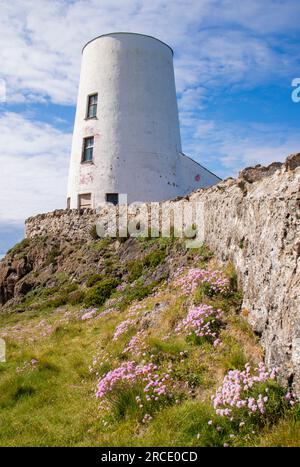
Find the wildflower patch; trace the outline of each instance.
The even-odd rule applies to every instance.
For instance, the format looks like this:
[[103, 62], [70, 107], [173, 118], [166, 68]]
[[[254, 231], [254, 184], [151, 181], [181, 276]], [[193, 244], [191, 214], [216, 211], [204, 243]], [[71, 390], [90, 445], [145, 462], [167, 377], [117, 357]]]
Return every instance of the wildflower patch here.
[[133, 336], [123, 351], [123, 354], [130, 353], [133, 355], [137, 356], [141, 356], [146, 350], [146, 345], [145, 340], [147, 333], [143, 330], [137, 332], [137, 334]]
[[128, 331], [131, 327], [135, 325], [136, 321], [137, 320], [131, 319], [126, 319], [117, 326], [114, 333], [113, 340], [114, 341], [118, 340], [119, 337], [128, 332]]
[[178, 385], [172, 376], [172, 368], [165, 370], [152, 363], [138, 364], [133, 361], [129, 361], [110, 371], [101, 378], [98, 383], [96, 395], [102, 402], [100, 406], [101, 409], [115, 408], [120, 405], [120, 401], [128, 389], [130, 394], [134, 394], [134, 387], [138, 393], [135, 397], [134, 402], [136, 409], [140, 409], [144, 422], [151, 420], [147, 416], [163, 403], [170, 403], [178, 390]]
[[197, 268], [190, 268], [185, 274], [181, 274], [181, 271], [179, 271], [180, 274], [175, 281], [174, 285], [181, 288], [182, 292], [186, 295], [193, 294], [199, 286], [204, 286], [206, 290], [207, 295], [213, 295], [216, 293], [221, 293], [225, 294], [229, 292], [230, 286], [229, 279], [225, 276], [223, 272], [219, 270], [209, 270]]
[[190, 308], [186, 318], [179, 322], [175, 329], [175, 333], [185, 333], [190, 337], [194, 337], [200, 343], [204, 340], [213, 343], [214, 347], [220, 343], [220, 339], [218, 338], [223, 316], [222, 311], [214, 309], [211, 305], [202, 304], [198, 306]]
[[270, 400], [270, 391], [273, 386], [272, 384], [276, 379], [276, 369], [268, 371], [262, 362], [256, 368], [252, 369], [250, 364], [247, 363], [244, 370], [231, 370], [224, 378], [222, 385], [217, 389], [216, 393], [212, 398], [216, 415], [228, 417], [232, 419], [235, 417], [239, 418], [242, 414], [249, 417], [256, 415], [265, 416], [268, 404]]

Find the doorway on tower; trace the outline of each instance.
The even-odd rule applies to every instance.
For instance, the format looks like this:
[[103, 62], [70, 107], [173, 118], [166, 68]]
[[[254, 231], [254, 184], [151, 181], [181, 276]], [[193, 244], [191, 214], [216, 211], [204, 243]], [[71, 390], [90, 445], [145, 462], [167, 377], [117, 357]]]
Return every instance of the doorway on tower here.
[[106, 196], [106, 202], [110, 203], [114, 205], [118, 205], [119, 203], [119, 197], [118, 193], [107, 193]]
[[92, 208], [91, 197], [91, 193], [87, 193], [85, 194], [79, 194], [78, 197], [78, 207], [79, 209], [83, 209]]

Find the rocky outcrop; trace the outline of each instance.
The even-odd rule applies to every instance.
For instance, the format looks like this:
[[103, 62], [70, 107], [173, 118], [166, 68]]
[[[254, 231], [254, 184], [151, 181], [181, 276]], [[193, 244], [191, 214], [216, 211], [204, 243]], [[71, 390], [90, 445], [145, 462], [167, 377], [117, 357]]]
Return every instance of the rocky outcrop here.
[[[265, 352], [266, 363], [271, 366], [275, 365], [279, 367], [281, 378], [293, 386], [300, 396], [300, 276], [299, 272], [300, 254], [300, 154], [293, 154], [283, 163], [274, 163], [267, 167], [258, 166], [245, 169], [240, 173], [237, 179], [228, 179], [211, 188], [195, 192], [188, 196], [167, 202], [177, 210], [179, 203], [200, 202], [203, 206], [204, 224], [201, 228], [202, 237], [221, 261], [231, 260], [235, 265], [244, 296], [243, 305], [243, 313], [261, 339]], [[81, 211], [57, 211], [27, 219], [26, 230], [27, 237], [32, 238], [50, 234], [60, 238], [82, 241], [88, 240], [99, 216], [94, 210]], [[14, 274], [18, 274], [18, 267], [11, 265]], [[6, 270], [1, 272], [8, 277], [13, 275]], [[8, 281], [6, 293], [10, 294], [10, 286]]]
[[31, 271], [32, 265], [28, 262], [26, 257], [22, 258], [16, 259], [10, 262], [4, 263], [0, 270], [0, 306], [15, 296], [16, 293], [24, 294], [28, 292], [31, 287], [29, 283], [23, 282], [19, 282], [25, 275]]

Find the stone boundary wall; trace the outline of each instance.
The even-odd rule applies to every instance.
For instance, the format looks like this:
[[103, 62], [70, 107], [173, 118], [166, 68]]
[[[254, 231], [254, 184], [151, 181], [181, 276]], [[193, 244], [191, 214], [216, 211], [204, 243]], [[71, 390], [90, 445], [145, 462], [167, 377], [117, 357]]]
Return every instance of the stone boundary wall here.
[[[274, 163], [267, 167], [258, 166], [243, 170], [237, 179], [228, 179], [210, 188], [196, 191], [189, 196], [166, 202], [176, 208], [181, 203], [201, 202], [204, 207], [204, 225], [201, 230], [204, 240], [214, 252], [220, 261], [232, 260], [237, 271], [240, 285], [243, 289], [243, 312], [254, 330], [260, 336], [265, 352], [266, 364], [279, 366], [281, 378], [290, 385], [300, 394], [300, 209], [300, 153], [288, 157], [284, 163]], [[55, 235], [77, 240], [89, 240], [91, 230], [97, 221], [97, 213], [92, 210], [81, 211], [75, 210], [61, 210], [31, 218], [26, 221], [26, 237], [31, 238], [37, 235]]]
[[30, 218], [25, 221], [25, 238], [32, 238], [38, 236], [46, 236], [50, 235], [63, 237], [75, 241], [79, 241], [81, 240], [86, 241], [91, 239], [91, 229], [96, 225], [97, 219], [97, 214], [95, 210], [89, 209], [77, 210], [77, 209], [70, 210], [56, 210], [52, 212], [38, 215]]

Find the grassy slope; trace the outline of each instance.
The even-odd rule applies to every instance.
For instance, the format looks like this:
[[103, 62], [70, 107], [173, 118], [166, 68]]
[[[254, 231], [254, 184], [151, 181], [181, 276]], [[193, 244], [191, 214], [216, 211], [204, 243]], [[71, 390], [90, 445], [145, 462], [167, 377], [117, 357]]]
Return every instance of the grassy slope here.
[[[116, 326], [125, 319], [136, 302], [131, 303], [127, 292], [117, 292], [115, 309], [105, 316], [82, 321], [81, 316], [84, 305], [67, 303], [57, 308], [48, 305], [49, 297], [44, 300], [36, 298], [37, 304], [23, 313], [14, 312], [0, 316], [0, 336], [5, 338], [7, 345], [7, 363], [0, 364], [0, 445], [17, 446], [84, 446], [136, 446], [163, 445], [172, 446], [223, 445], [225, 441], [233, 445], [290, 445], [295, 446], [300, 444], [300, 420], [293, 414], [284, 414], [274, 426], [254, 429], [254, 433], [232, 430], [229, 423], [221, 421], [221, 433], [208, 426], [208, 420], [214, 419], [210, 396], [221, 381], [227, 369], [242, 368], [246, 361], [254, 363], [260, 361], [262, 353], [257, 340], [239, 313], [240, 297], [238, 292], [234, 292], [228, 297], [216, 296], [212, 298], [202, 296], [200, 300], [221, 308], [226, 316], [226, 325], [221, 333], [223, 344], [215, 349], [209, 344], [198, 345], [172, 333], [174, 324], [186, 315], [186, 299], [172, 283], [163, 281], [153, 292], [140, 300], [141, 309], [137, 312], [138, 316], [155, 309], [155, 305], [160, 304], [159, 313], [151, 316], [150, 323], [147, 329], [147, 353], [154, 355], [156, 360], [165, 364], [172, 361], [178, 377], [189, 383], [194, 392], [176, 404], [163, 407], [155, 413], [152, 421], [142, 425], [140, 414], [126, 394], [117, 402], [126, 406], [125, 415], [103, 415], [98, 408], [99, 402], [95, 397], [95, 389], [98, 378], [94, 371], [88, 370], [95, 356], [108, 355], [108, 361], [101, 367], [95, 368], [102, 374], [128, 358], [121, 353], [136, 330], [130, 330], [113, 343], [112, 338]], [[153, 261], [132, 265], [128, 276], [131, 280], [158, 267], [157, 262], [165, 262], [165, 255], [158, 255]], [[203, 256], [203, 251], [191, 254], [190, 262], [193, 267], [206, 260], [205, 267], [214, 267], [213, 260]], [[142, 285], [138, 282], [132, 288], [140, 289]], [[232, 271], [228, 266], [227, 273], [234, 278]], [[181, 357], [179, 352], [186, 352], [187, 357]], [[31, 293], [30, 304], [36, 302]], [[166, 255], [170, 254], [169, 249], [163, 249]], [[134, 359], [143, 360], [143, 355]], [[159, 251], [161, 246], [157, 240]]]

